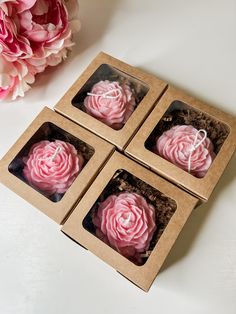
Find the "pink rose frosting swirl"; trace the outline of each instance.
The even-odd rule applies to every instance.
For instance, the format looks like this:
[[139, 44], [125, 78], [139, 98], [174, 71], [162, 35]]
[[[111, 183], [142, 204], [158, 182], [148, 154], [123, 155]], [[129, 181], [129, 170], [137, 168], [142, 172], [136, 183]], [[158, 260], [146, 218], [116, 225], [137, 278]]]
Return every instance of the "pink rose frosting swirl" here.
[[118, 195], [110, 195], [106, 200], [99, 204], [98, 212], [93, 216], [93, 222], [96, 227], [96, 235], [106, 243], [115, 249], [124, 256], [128, 258], [137, 258], [140, 252], [144, 252], [149, 248], [151, 240], [156, 229], [155, 218], [155, 208], [150, 204], [148, 204], [144, 197], [143, 197], [135, 193], [124, 192]]
[[52, 195], [56, 193], [65, 193], [66, 191], [71, 185], [81, 170], [84, 162], [83, 156], [80, 154], [72, 144], [59, 140], [52, 141], [44, 140], [33, 145], [30, 150], [28, 156], [23, 158], [24, 165], [23, 173], [29, 184], [34, 187], [44, 192], [48, 195]]
[[[188, 172], [190, 164], [190, 173], [195, 176], [200, 178], [204, 177], [206, 173], [211, 165], [215, 157], [214, 148], [211, 140], [207, 137], [201, 142], [200, 142], [203, 138], [203, 136], [197, 129], [190, 125], [178, 125], [173, 127], [169, 130], [164, 132], [161, 136], [156, 139], [156, 144], [154, 148], [154, 152], [169, 161], [183, 169]], [[201, 144], [199, 146], [195, 146], [193, 142]]]
[[84, 107], [86, 112], [114, 129], [118, 130], [122, 128], [129, 118], [134, 110], [136, 104], [135, 99], [130, 88], [127, 84], [120, 85], [118, 81], [111, 82], [108, 80], [97, 82], [93, 87], [91, 91], [85, 99], [84, 102]]

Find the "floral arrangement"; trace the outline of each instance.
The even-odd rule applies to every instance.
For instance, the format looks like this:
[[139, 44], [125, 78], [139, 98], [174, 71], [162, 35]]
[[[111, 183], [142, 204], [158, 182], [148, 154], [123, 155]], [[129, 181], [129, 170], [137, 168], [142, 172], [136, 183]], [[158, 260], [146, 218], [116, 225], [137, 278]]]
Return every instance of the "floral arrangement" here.
[[78, 4], [76, 0], [0, 0], [0, 100], [9, 99], [13, 100], [20, 96], [24, 96], [24, 93], [29, 89], [31, 84], [34, 83], [36, 74], [44, 71], [47, 66], [57, 66], [67, 55], [68, 51], [73, 45], [72, 38], [72, 34], [80, 29], [80, 23], [78, 19]]

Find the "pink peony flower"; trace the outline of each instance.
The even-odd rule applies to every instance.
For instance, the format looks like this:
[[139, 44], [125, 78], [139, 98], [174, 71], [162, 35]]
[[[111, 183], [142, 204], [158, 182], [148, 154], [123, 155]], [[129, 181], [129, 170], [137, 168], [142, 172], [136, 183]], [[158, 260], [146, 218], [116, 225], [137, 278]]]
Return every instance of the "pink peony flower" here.
[[63, 1], [59, 0], [40, 0], [31, 2], [35, 2], [33, 6], [22, 12], [18, 13], [18, 20], [20, 24], [21, 30], [22, 35], [26, 37], [31, 43], [33, 52], [34, 54], [34, 58], [46, 58], [52, 54], [56, 53], [64, 47], [68, 47], [72, 46], [71, 35], [71, 30], [69, 27], [69, 22], [67, 10], [65, 5]]
[[[5, 3], [0, 6], [0, 50], [1, 56], [3, 56], [6, 60], [11, 61], [15, 61], [20, 58], [24, 58], [32, 56], [32, 51], [29, 40], [24, 36], [18, 33], [17, 26], [14, 19], [8, 14], [14, 14], [11, 6], [9, 6]], [[2, 9], [4, 4], [4, 10]]]
[[[60, 63], [67, 55], [67, 51], [73, 46], [72, 37], [72, 33], [79, 30], [80, 26], [78, 18], [78, 4], [76, 0], [71, 0], [67, 1], [61, 0], [3, 0], [0, 4], [0, 47], [1, 57], [5, 59], [5, 62], [13, 62], [21, 60], [25, 61], [25, 67], [29, 67], [28, 71], [33, 75], [44, 71], [47, 66], [54, 66]], [[67, 6], [73, 12], [68, 13]], [[21, 94], [15, 96], [23, 96], [22, 92]], [[0, 96], [0, 100], [5, 98]], [[11, 93], [7, 94], [10, 98]]]
[[56, 193], [65, 193], [71, 185], [83, 167], [84, 160], [82, 155], [78, 152], [72, 144], [59, 140], [52, 142], [44, 140], [33, 145], [27, 157], [24, 157], [23, 161], [25, 165], [23, 171], [24, 176], [30, 185], [42, 191], [48, 195], [52, 195]]
[[[156, 140], [156, 144], [154, 148], [154, 152], [169, 161], [183, 169], [183, 170], [188, 171], [190, 165], [190, 173], [195, 176], [200, 178], [204, 177], [211, 164], [215, 157], [214, 148], [211, 141], [207, 136], [198, 147], [197, 144], [194, 149], [194, 143], [199, 143], [203, 139], [203, 135], [199, 133], [197, 129], [190, 125], [178, 125], [173, 127], [169, 130], [165, 132], [159, 137]], [[195, 140], [197, 135], [197, 141]]]
[[98, 210], [93, 218], [93, 222], [96, 227], [96, 235], [102, 240], [108, 244], [124, 256], [128, 258], [138, 258], [139, 254], [146, 251], [150, 247], [150, 242], [156, 229], [155, 218], [155, 210], [153, 206], [147, 203], [145, 199], [140, 194], [124, 192], [118, 195], [110, 195], [106, 200], [99, 204]]
[[26, 65], [25, 61], [19, 59], [18, 61], [10, 62], [6, 61], [3, 57], [0, 56], [0, 100], [10, 98], [14, 100], [18, 96], [23, 96], [26, 91], [31, 87], [28, 85], [34, 83], [34, 76], [33, 69]]
[[85, 99], [84, 102], [84, 107], [86, 112], [97, 119], [106, 124], [114, 129], [118, 130], [122, 128], [129, 118], [134, 110], [135, 106], [135, 100], [130, 87], [126, 84], [120, 85], [117, 81], [112, 82], [105, 80], [97, 83], [93, 86], [91, 91]]

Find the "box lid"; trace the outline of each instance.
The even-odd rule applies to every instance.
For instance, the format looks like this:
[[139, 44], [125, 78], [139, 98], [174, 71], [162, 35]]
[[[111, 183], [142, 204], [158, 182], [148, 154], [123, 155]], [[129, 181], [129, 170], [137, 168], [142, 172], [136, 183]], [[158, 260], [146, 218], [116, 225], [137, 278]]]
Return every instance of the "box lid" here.
[[[64, 220], [78, 200], [81, 198], [85, 191], [107, 159], [114, 150], [114, 146], [105, 141], [53, 111], [49, 108], [45, 107], [26, 130], [19, 138], [17, 141], [0, 161], [0, 181], [5, 185], [44, 213], [59, 224]], [[42, 140], [41, 135], [42, 134], [41, 129], [46, 124], [52, 124], [74, 137], [90, 146], [94, 149], [94, 153], [88, 161], [60, 200], [55, 202], [51, 200], [41, 193], [35, 188], [26, 183], [22, 178], [15, 175], [9, 171], [9, 166], [14, 159], [21, 160], [24, 156], [25, 146], [27, 151], [37, 142]], [[48, 133], [48, 127], [45, 132]]]
[[[179, 186], [194, 195], [202, 201], [207, 201], [235, 151], [236, 147], [236, 121], [235, 117], [196, 99], [173, 87], [169, 87], [160, 100], [156, 103], [155, 107], [128, 146], [125, 151], [126, 154], [137, 160], [152, 170]], [[193, 109], [200, 112], [209, 117], [209, 121], [212, 119], [224, 124], [229, 130], [228, 134], [205, 176], [201, 178], [196, 177], [180, 168], [152, 151], [145, 145], [147, 140], [159, 122], [163, 117], [172, 103], [176, 101], [181, 102]]]
[[[167, 86], [167, 83], [148, 73], [127, 64], [102, 52], [100, 52], [95, 59], [91, 62], [87, 68], [54, 107], [55, 111], [59, 112], [71, 120], [79, 124], [113, 144], [121, 150], [123, 150], [153, 107], [156, 101], [161, 95]], [[132, 90], [134, 90], [134, 84], [138, 83], [136, 90], [140, 90], [144, 84], [147, 89], [145, 95], [122, 128], [117, 130], [109, 126], [88, 114], [82, 109], [84, 100], [94, 84], [101, 80], [109, 80], [108, 76], [102, 74], [100, 75], [95, 73], [101, 70], [102, 67], [111, 68], [113, 72], [117, 72], [121, 73], [122, 79], [133, 80], [133, 84]], [[82, 106], [77, 106], [73, 101], [76, 97], [81, 98]], [[92, 84], [90, 82], [91, 78]]]
[[[198, 204], [198, 199], [140, 165], [134, 161], [119, 153], [115, 152], [109, 160], [65, 223], [61, 229], [64, 233], [84, 247], [88, 249], [96, 255], [114, 268], [124, 276], [144, 290], [148, 291], [151, 285], [162, 265], [193, 209]], [[144, 265], [138, 266], [120, 254], [83, 227], [83, 221], [88, 213], [116, 172], [121, 169], [128, 172], [160, 192], [163, 197], [168, 197], [176, 202], [176, 209]]]

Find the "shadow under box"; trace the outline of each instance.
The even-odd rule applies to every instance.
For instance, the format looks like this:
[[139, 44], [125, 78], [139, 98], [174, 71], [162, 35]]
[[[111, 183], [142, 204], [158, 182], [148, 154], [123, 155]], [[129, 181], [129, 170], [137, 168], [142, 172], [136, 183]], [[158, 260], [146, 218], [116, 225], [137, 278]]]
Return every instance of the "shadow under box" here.
[[155, 148], [157, 139], [165, 132], [169, 130], [173, 127], [179, 125], [189, 125], [193, 126], [196, 130], [204, 129], [206, 132], [208, 137], [211, 141], [213, 145], [213, 151], [216, 156], [218, 154], [223, 144], [230, 132], [230, 128], [224, 123], [213, 118], [209, 115], [197, 110], [181, 101], [176, 100], [171, 103], [169, 107], [161, 119], [151, 133], [145, 142], [145, 148], [150, 151], [154, 153]]
[[[145, 264], [147, 260], [169, 222], [176, 210], [177, 206], [176, 202], [159, 191], [125, 170], [119, 169], [114, 175], [107, 185], [83, 220], [83, 227], [89, 232], [101, 240], [127, 258], [136, 265], [140, 266]], [[152, 236], [149, 246], [143, 251], [133, 256], [126, 256], [116, 247], [111, 245], [105, 234], [101, 235], [101, 232], [94, 223], [94, 219], [97, 215], [100, 204], [106, 200], [109, 196], [113, 195], [118, 196], [125, 192], [128, 193], [135, 193], [144, 198], [149, 205], [153, 206], [154, 210], [154, 223], [156, 227], [155, 231]], [[120, 219], [120, 214], [118, 213], [115, 218], [115, 220]], [[119, 229], [118, 224], [115, 228]], [[122, 224], [121, 228], [124, 228]], [[130, 229], [130, 227], [126, 229]]]
[[[72, 105], [77, 108], [87, 113], [84, 106], [84, 101], [87, 96], [91, 91], [94, 85], [99, 82], [107, 80], [111, 82], [118, 82], [121, 86], [125, 84], [129, 86], [133, 96], [135, 100], [135, 104], [134, 111], [143, 99], [149, 91], [149, 87], [141, 81], [107, 64], [101, 64], [97, 69], [91, 76], [81, 89], [77, 93], [72, 100]], [[120, 126], [118, 130], [122, 129], [125, 124], [123, 124], [121, 128]]]
[[[50, 122], [45, 122], [36, 132], [11, 162], [8, 167], [8, 171], [15, 176], [26, 183], [53, 202], [57, 202], [62, 199], [66, 192], [62, 193], [55, 193], [52, 195], [48, 195], [39, 189], [30, 184], [25, 177], [23, 173], [23, 170], [25, 166], [24, 159], [29, 153], [32, 146], [37, 143], [41, 141], [47, 140], [51, 142], [58, 140], [72, 144], [80, 154], [82, 154], [84, 160], [82, 168], [84, 167], [89, 160], [93, 155], [95, 151], [94, 148], [62, 129], [54, 124]], [[80, 172], [76, 175], [78, 176]]]

